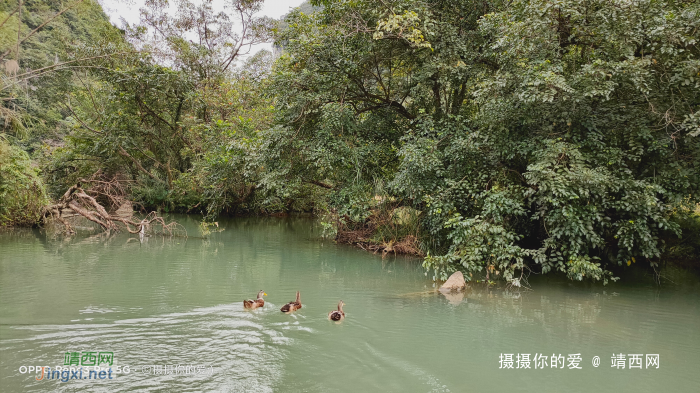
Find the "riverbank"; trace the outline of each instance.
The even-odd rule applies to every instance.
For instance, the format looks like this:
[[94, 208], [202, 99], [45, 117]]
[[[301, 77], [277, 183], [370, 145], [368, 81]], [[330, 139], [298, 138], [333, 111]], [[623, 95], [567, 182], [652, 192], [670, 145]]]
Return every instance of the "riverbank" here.
[[[334, 214], [318, 216], [311, 213], [296, 213], [280, 212], [263, 215], [244, 214], [233, 217], [222, 216], [219, 220], [227, 220], [239, 218], [256, 218], [271, 217], [295, 219], [308, 219], [319, 223], [323, 229], [322, 237], [333, 239], [336, 244], [347, 244], [362, 250], [385, 257], [389, 255], [403, 255], [424, 258], [427, 252], [424, 242], [430, 241], [429, 237], [420, 230], [420, 218], [421, 212], [398, 206], [379, 206], [373, 210], [371, 215], [361, 223], [354, 222], [347, 217], [341, 219]], [[685, 214], [683, 219], [678, 219], [679, 225], [687, 235], [681, 238], [671, 238], [667, 243], [666, 253], [657, 259], [650, 261], [641, 261], [611, 268], [612, 274], [616, 277], [625, 277], [628, 267], [641, 268], [644, 274], [653, 274], [657, 283], [665, 279], [661, 270], [668, 268], [679, 268], [694, 271], [700, 268], [700, 216], [697, 209], [691, 214]], [[213, 233], [224, 231], [218, 224], [199, 221], [197, 229], [188, 235], [208, 238]], [[473, 273], [469, 279], [476, 281], [500, 281], [503, 277], [496, 269], [488, 269]], [[35, 225], [37, 230], [48, 231], [51, 237], [65, 237], [65, 227], [60, 222], [54, 222], [42, 227]], [[71, 221], [77, 223], [77, 228], [84, 233], [100, 234], [103, 230], [100, 226], [82, 218], [83, 221]], [[521, 275], [541, 274], [539, 265], [529, 262]], [[178, 217], [189, 222], [193, 220], [204, 220], [202, 215], [177, 215], [167, 214], [163, 217]], [[0, 233], [14, 231], [13, 227], [0, 226]], [[157, 233], [168, 235], [175, 233], [161, 230]], [[175, 221], [171, 221], [172, 225], [180, 225]], [[178, 229], [181, 236], [185, 233]]]

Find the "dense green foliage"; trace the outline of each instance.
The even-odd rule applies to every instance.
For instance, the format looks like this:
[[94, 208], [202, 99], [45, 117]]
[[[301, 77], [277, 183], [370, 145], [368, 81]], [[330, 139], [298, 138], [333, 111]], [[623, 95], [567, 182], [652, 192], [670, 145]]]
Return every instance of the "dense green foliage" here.
[[[39, 139], [60, 140], [65, 132], [64, 119], [68, 112], [61, 98], [69, 91], [87, 82], [90, 78], [85, 72], [81, 72], [80, 64], [70, 62], [75, 59], [75, 52], [88, 43], [97, 47], [120, 36], [119, 31], [111, 25], [98, 3], [89, 0], [59, 1], [22, 1], [21, 22], [18, 26], [18, 1], [5, 0], [0, 3], [0, 58], [2, 62], [2, 80], [0, 121], [3, 126], [1, 133], [22, 138], [21, 144], [31, 151], [39, 147]], [[12, 63], [19, 67], [12, 73]], [[21, 44], [17, 46], [18, 32]]]
[[250, 46], [268, 39], [273, 21], [255, 16], [262, 1], [239, 1], [233, 3], [233, 12], [246, 27], [237, 34], [232, 16], [214, 10], [212, 2], [206, 1], [199, 4], [183, 2], [175, 15], [168, 14], [166, 2], [151, 2], [142, 12], [142, 24], [127, 27], [121, 32], [109, 25], [111, 30], [91, 42], [89, 36], [78, 36], [86, 39], [71, 47], [72, 64], [79, 70], [71, 69], [73, 81], [57, 94], [41, 93], [51, 97], [62, 97], [57, 105], [62, 108], [58, 142], [45, 141], [41, 162], [51, 195], [55, 198], [81, 179], [120, 183], [132, 199], [147, 208], [159, 208], [166, 211], [203, 212], [213, 217], [223, 211], [260, 211], [267, 205], [254, 199], [255, 179], [258, 169], [247, 160], [260, 143], [257, 134], [269, 125], [271, 102], [260, 93], [265, 75], [273, 60], [267, 51], [250, 57], [239, 67], [236, 63]]
[[[148, 2], [140, 24], [118, 30], [109, 25], [96, 3], [76, 2], [92, 13], [76, 14], [72, 8], [20, 46], [20, 65], [33, 70], [66, 60], [72, 63], [30, 81], [5, 73], [2, 103], [6, 138], [36, 155], [50, 194], [55, 198], [82, 178], [119, 183], [141, 206], [205, 214], [207, 218], [242, 212], [317, 211], [331, 233], [396, 251], [398, 247], [427, 254], [423, 265], [439, 279], [456, 270], [500, 276], [519, 286], [523, 272], [561, 271], [573, 279], [610, 280], [617, 270], [636, 263], [655, 267], [665, 255], [686, 256], [698, 253], [698, 219], [694, 212], [700, 192], [700, 3], [689, 1], [514, 1], [318, 0], [292, 12], [279, 24], [257, 16], [261, 1], [234, 1], [231, 13], [216, 11], [213, 1], [182, 2], [175, 13], [168, 12], [167, 1]], [[276, 59], [266, 51], [239, 61], [249, 46], [273, 38], [283, 53]], [[59, 3], [44, 2], [26, 4], [27, 9], [59, 12]], [[28, 32], [48, 17], [22, 18]], [[54, 45], [62, 51], [51, 61], [40, 45]], [[0, 31], [17, 31], [12, 15]], [[0, 45], [12, 53], [12, 40], [6, 35]], [[4, 3], [0, 20], [12, 11], [13, 4]], [[55, 37], [71, 37], [55, 45]]]
[[0, 138], [0, 226], [11, 225], [32, 225], [38, 221], [41, 215], [43, 207], [49, 202], [42, 182], [37, 173], [37, 169], [33, 168], [28, 154], [16, 146], [10, 146], [7, 142]]
[[363, 203], [378, 178], [388, 182], [390, 192], [424, 213], [423, 227], [430, 241], [425, 265], [441, 277], [454, 270], [499, 272], [518, 285], [517, 270], [562, 271], [573, 279], [591, 278], [607, 280], [612, 266], [630, 264], [642, 259], [655, 264], [664, 250], [664, 239], [682, 234], [672, 217], [684, 205], [693, 206], [698, 200], [700, 144], [697, 138], [700, 78], [699, 40], [700, 6], [696, 2], [648, 1], [618, 3], [603, 1], [464, 1], [417, 2], [325, 1], [323, 12], [311, 15], [291, 14], [288, 29], [280, 35], [286, 50], [273, 77], [282, 127], [278, 131], [276, 171], [299, 181], [323, 181], [334, 185], [337, 212], [360, 223], [371, 214]]
[[[20, 13], [17, 1], [2, 1], [0, 5], [0, 78], [2, 83], [0, 93], [0, 194], [0, 225], [37, 225], [42, 215], [42, 209], [50, 201], [40, 174], [40, 167], [30, 159], [28, 152], [36, 157], [40, 155], [44, 146], [61, 145], [68, 128], [65, 119], [69, 112], [63, 98], [66, 93], [90, 82], [91, 78], [74, 60], [74, 53], [88, 42], [97, 46], [106, 40], [121, 36], [118, 30], [111, 25], [98, 4], [92, 1], [75, 1], [67, 3], [59, 1], [23, 1]], [[63, 194], [64, 189], [57, 192]]]

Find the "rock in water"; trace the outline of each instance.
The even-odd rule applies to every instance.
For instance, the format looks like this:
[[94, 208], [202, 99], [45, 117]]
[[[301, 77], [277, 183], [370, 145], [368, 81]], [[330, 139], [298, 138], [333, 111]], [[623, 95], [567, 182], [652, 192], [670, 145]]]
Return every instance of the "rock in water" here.
[[465, 289], [466, 283], [462, 272], [458, 271], [451, 275], [445, 283], [440, 287], [440, 291], [460, 291]]

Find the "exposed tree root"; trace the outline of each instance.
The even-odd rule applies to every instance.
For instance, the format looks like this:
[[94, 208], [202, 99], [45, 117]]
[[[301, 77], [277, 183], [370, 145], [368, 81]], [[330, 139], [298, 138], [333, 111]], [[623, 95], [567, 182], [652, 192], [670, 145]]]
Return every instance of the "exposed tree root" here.
[[[160, 227], [161, 233], [169, 235], [182, 235], [186, 236], [186, 232], [182, 226], [175, 222], [167, 223], [164, 218], [160, 216], [155, 212], [150, 212], [141, 220], [135, 219], [129, 214], [124, 214], [125, 206], [131, 203], [124, 198], [123, 190], [117, 181], [111, 182], [93, 179], [87, 180], [81, 179], [79, 183], [69, 188], [66, 192], [57, 202], [45, 208], [44, 219], [52, 218], [63, 224], [66, 233], [71, 234], [75, 233], [75, 228], [65, 219], [69, 217], [81, 216], [90, 221], [97, 224], [105, 231], [118, 231], [125, 228], [129, 233], [144, 235], [152, 228]], [[113, 207], [120, 207], [114, 214], [110, 214], [104, 206], [95, 197], [105, 197]], [[81, 187], [81, 183], [93, 183], [97, 186], [87, 191]]]

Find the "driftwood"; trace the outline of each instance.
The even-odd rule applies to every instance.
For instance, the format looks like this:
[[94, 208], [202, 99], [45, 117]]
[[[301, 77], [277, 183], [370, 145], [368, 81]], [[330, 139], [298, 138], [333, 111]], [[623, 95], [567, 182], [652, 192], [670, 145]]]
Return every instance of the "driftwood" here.
[[104, 196], [105, 186], [93, 191], [86, 191], [81, 187], [81, 183], [100, 182], [95, 180], [86, 180], [82, 179], [79, 183], [69, 188], [66, 192], [57, 202], [45, 208], [44, 218], [53, 218], [65, 226], [65, 232], [69, 234], [75, 233], [74, 229], [66, 219], [70, 217], [81, 216], [88, 220], [97, 224], [105, 231], [118, 231], [124, 227], [129, 233], [144, 235], [152, 225], [160, 225], [164, 233], [174, 235], [176, 230], [184, 228], [175, 222], [166, 223], [165, 219], [154, 212], [150, 212], [141, 220], [135, 219], [129, 214], [124, 214], [125, 206], [128, 202], [119, 196], [107, 195], [111, 203], [121, 207], [113, 215], [89, 193]]

